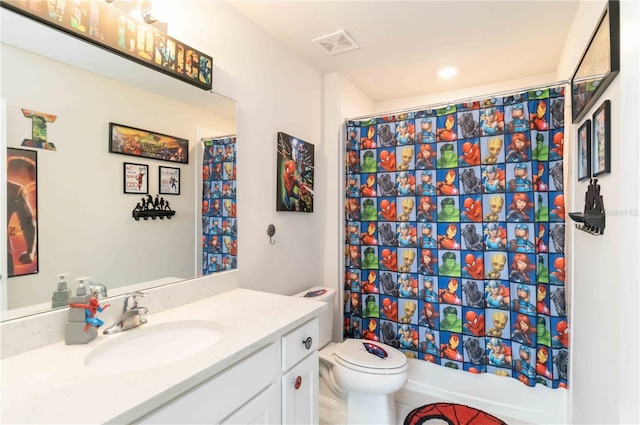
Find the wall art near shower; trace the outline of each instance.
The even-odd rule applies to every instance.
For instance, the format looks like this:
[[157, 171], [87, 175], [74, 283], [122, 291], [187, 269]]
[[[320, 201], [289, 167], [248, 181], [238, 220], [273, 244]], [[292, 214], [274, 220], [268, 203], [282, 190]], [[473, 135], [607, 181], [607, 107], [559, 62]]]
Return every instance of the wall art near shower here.
[[593, 178], [601, 175], [610, 173], [611, 166], [610, 153], [611, 149], [610, 110], [610, 100], [605, 100], [593, 114], [593, 127], [592, 166]]
[[587, 120], [578, 128], [577, 147], [577, 172], [579, 181], [590, 179], [591, 175], [591, 120]]
[[7, 234], [8, 240], [7, 245], [8, 259], [7, 263], [8, 267], [7, 276], [12, 277], [38, 273], [38, 247], [37, 214], [38, 210], [37, 197], [37, 151], [12, 148], [7, 148], [7, 217], [8, 223]]
[[474, 373], [487, 373], [512, 377], [529, 386], [568, 387], [568, 323], [565, 296], [565, 222], [563, 173], [564, 157], [564, 88], [553, 87], [428, 109], [346, 123], [344, 337], [378, 340], [402, 350], [408, 357]]
[[572, 108], [572, 117], [574, 125], [579, 122], [598, 99], [620, 71], [620, 8], [618, 0], [608, 0], [596, 27], [583, 54], [571, 80]]
[[277, 137], [277, 180], [276, 184], [277, 190], [276, 211], [313, 212], [314, 182], [314, 145], [279, 131]]
[[113, 123], [109, 123], [109, 152], [164, 161], [183, 163], [188, 164], [189, 141], [185, 139]]
[[201, 140], [204, 146], [203, 170], [202, 225], [203, 232], [202, 239], [202, 274], [206, 275], [217, 272], [238, 268], [238, 241], [237, 236], [238, 228], [236, 202], [237, 198], [236, 173], [236, 135]]

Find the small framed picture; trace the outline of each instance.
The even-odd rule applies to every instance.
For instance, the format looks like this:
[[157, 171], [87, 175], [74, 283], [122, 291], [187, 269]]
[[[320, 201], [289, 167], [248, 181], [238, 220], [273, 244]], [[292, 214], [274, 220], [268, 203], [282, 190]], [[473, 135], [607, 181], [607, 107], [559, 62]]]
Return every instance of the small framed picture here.
[[137, 194], [148, 194], [148, 165], [142, 164], [124, 162], [124, 193]]
[[180, 169], [178, 168], [159, 166], [159, 193], [163, 194], [180, 195]]
[[590, 179], [591, 175], [591, 120], [587, 120], [578, 128], [578, 147], [577, 152], [578, 164], [577, 162], [578, 170], [578, 180], [580, 181]]
[[594, 177], [604, 174], [610, 173], [611, 137], [610, 120], [610, 100], [605, 100], [594, 113], [592, 117], [593, 122], [592, 143], [592, 172]]

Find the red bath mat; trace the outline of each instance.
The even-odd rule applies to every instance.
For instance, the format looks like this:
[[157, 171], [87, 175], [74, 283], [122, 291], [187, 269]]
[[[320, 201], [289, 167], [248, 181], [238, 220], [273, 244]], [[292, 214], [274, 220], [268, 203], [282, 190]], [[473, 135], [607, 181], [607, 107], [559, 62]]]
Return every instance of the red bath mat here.
[[450, 403], [433, 403], [412, 410], [407, 416], [404, 421], [404, 425], [428, 425], [428, 421], [432, 419], [441, 419], [451, 425], [507, 425], [505, 422], [486, 412], [460, 404]]

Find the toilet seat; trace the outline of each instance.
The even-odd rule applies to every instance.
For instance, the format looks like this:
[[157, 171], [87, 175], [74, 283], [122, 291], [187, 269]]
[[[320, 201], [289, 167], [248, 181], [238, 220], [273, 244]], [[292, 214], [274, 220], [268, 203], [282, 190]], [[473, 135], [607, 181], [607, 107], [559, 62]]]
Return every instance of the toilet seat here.
[[388, 345], [373, 341], [356, 339], [346, 339], [343, 343], [337, 344], [333, 353], [336, 363], [352, 370], [370, 374], [383, 375], [390, 375], [403, 373], [407, 371], [408, 363], [406, 355], [400, 351]]

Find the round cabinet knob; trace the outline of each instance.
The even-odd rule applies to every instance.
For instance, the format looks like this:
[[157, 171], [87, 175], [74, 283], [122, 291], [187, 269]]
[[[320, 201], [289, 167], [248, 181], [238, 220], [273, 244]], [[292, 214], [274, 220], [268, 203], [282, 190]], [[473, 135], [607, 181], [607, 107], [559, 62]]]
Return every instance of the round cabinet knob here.
[[303, 377], [299, 376], [295, 379], [294, 387], [296, 390], [299, 389], [302, 383], [302, 378]]
[[310, 349], [312, 345], [313, 342], [311, 337], [307, 337], [304, 341], [303, 339], [303, 343], [306, 349]]

